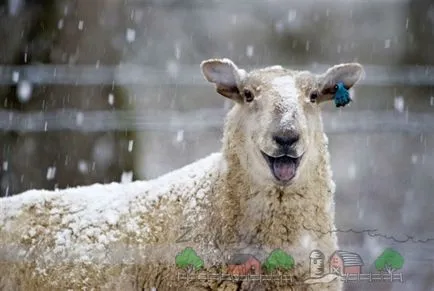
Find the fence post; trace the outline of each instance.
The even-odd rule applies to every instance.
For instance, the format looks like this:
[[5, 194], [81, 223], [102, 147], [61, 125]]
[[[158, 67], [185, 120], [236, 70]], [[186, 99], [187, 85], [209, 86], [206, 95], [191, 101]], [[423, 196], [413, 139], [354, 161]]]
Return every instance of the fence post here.
[[372, 282], [372, 272], [369, 272], [369, 282]]
[[344, 279], [345, 277], [344, 282], [348, 282], [348, 274], [346, 274], [348, 273], [344, 274]]

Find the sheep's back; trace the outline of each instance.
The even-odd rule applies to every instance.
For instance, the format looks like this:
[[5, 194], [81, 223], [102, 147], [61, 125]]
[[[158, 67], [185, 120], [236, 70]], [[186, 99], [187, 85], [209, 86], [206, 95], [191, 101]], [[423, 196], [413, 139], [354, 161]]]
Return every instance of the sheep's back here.
[[193, 223], [206, 213], [207, 200], [213, 184], [218, 175], [222, 158], [221, 153], [217, 153], [150, 181], [138, 181], [127, 184], [112, 183], [105, 185], [98, 184], [55, 191], [33, 190], [14, 196], [0, 199], [0, 290], [18, 284], [27, 290], [37, 289], [72, 288], [83, 286], [101, 286], [103, 282], [116, 281], [119, 276], [127, 274], [126, 270], [138, 265], [146, 266], [155, 261], [156, 266], [165, 258], [173, 260], [173, 245], [179, 236], [183, 226]]

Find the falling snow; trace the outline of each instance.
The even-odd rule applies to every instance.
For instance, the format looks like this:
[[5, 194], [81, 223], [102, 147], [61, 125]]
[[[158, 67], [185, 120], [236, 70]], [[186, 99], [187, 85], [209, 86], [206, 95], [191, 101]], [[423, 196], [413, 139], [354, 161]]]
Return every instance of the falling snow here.
[[181, 48], [179, 43], [176, 43], [175, 46], [175, 57], [178, 61], [181, 57]]
[[356, 177], [356, 165], [353, 163], [351, 163], [348, 167], [348, 175], [349, 179], [354, 180]]
[[32, 91], [32, 84], [28, 81], [26, 81], [22, 80], [24, 81], [20, 81], [17, 86], [17, 96], [19, 101], [23, 103], [25, 103], [29, 101], [31, 97]]
[[246, 54], [248, 57], [252, 57], [254, 53], [254, 47], [251, 45], [250, 45], [246, 47]]
[[412, 164], [416, 164], [418, 161], [418, 156], [416, 154], [412, 154], [411, 158]]
[[[4, 87], [11, 86], [3, 94], [3, 133], [0, 151], [0, 196], [16, 194], [27, 189], [79, 183], [119, 181], [124, 184], [131, 184], [133, 176], [130, 166], [140, 170], [139, 179], [165, 172], [176, 164], [198, 158], [206, 151], [210, 151], [208, 140], [216, 139], [216, 146], [221, 134], [215, 127], [209, 130], [208, 119], [203, 122], [201, 130], [190, 131], [192, 123], [176, 124], [179, 112], [214, 106], [221, 111], [227, 111], [237, 104], [228, 98], [218, 98], [213, 84], [207, 84], [200, 74], [198, 63], [203, 58], [222, 56], [231, 57], [239, 66], [254, 67], [264, 64], [278, 64], [304, 68], [316, 63], [327, 64], [359, 60], [366, 68], [366, 86], [358, 91], [360, 95], [355, 107], [323, 112], [334, 117], [323, 119], [324, 125], [332, 132], [345, 132], [330, 135], [334, 176], [338, 185], [337, 200], [341, 203], [337, 217], [356, 229], [368, 225], [386, 232], [395, 227], [402, 233], [432, 232], [429, 222], [433, 161], [432, 113], [434, 106], [434, 95], [428, 84], [432, 75], [430, 47], [434, 17], [434, 6], [429, 1], [419, 6], [387, 4], [390, 13], [379, 16], [374, 5], [330, 2], [318, 5], [300, 1], [296, 5], [273, 0], [238, 11], [231, 1], [226, 8], [221, 0], [214, 3], [210, 14], [201, 14], [207, 7], [194, 11], [194, 19], [186, 9], [177, 9], [185, 4], [167, 5], [132, 5], [110, 1], [91, 12], [92, 6], [55, 1], [49, 25], [38, 25], [41, 4], [32, 12], [34, 1], [9, 0], [4, 3], [4, 24], [11, 23], [5, 35]], [[123, 207], [124, 198], [114, 193], [101, 194], [98, 187], [89, 188], [99, 199], [94, 199], [74, 190], [65, 200], [78, 207], [96, 202], [109, 209], [106, 217], [79, 216], [82, 224], [99, 223], [117, 224], [119, 217], [117, 211]], [[423, 264], [426, 257], [420, 250], [429, 244], [410, 244], [406, 252], [406, 272], [432, 272], [431, 265]], [[357, 235], [363, 248], [375, 257], [387, 243], [386, 239]], [[65, 228], [56, 235], [56, 243], [65, 246], [74, 240], [74, 232]], [[144, 67], [145, 71], [116, 74], [124, 62]], [[129, 116], [123, 120], [116, 115], [119, 110], [130, 110], [140, 117]], [[109, 112], [93, 124], [93, 110]], [[74, 74], [82, 66], [98, 73]], [[138, 127], [132, 136], [121, 125]], [[113, 236], [96, 236], [102, 242], [112, 242]], [[254, 12], [267, 12], [259, 23]], [[186, 120], [201, 123], [192, 113]], [[166, 110], [174, 115], [159, 116], [158, 112]], [[146, 69], [159, 71], [147, 78]], [[9, 38], [18, 42], [19, 46], [7, 43]], [[205, 142], [186, 143], [187, 138]], [[73, 130], [61, 128], [72, 125], [80, 130]], [[307, 247], [310, 240], [305, 236], [302, 242]], [[56, 114], [65, 112], [69, 114], [63, 119]], [[148, 111], [156, 115], [155, 120], [146, 115]], [[51, 197], [44, 191], [36, 191], [44, 197]], [[83, 250], [82, 259], [92, 258]], [[52, 64], [44, 63], [44, 56], [48, 56]], [[366, 118], [358, 110], [370, 112]], [[43, 30], [43, 37], [37, 36], [37, 30]], [[106, 74], [106, 70], [114, 69], [115, 74]], [[215, 123], [215, 116], [210, 116], [210, 123]], [[135, 192], [141, 195], [145, 192], [141, 188]], [[54, 135], [55, 148], [49, 139]], [[354, 90], [350, 89], [351, 97], [355, 100]], [[220, 14], [220, 4], [226, 14]], [[425, 129], [419, 138], [419, 128]], [[72, 172], [66, 176], [65, 167]], [[109, 128], [120, 125], [117, 131]], [[404, 249], [409, 244], [398, 244]], [[93, 132], [100, 125], [102, 130]]]
[[231, 23], [232, 25], [236, 25], [237, 23], [237, 18], [238, 20], [237, 15], [232, 15], [231, 19]]
[[56, 167], [50, 167], [47, 169], [47, 173], [46, 176], [47, 180], [51, 180], [54, 179], [56, 171]]
[[283, 33], [284, 29], [284, 22], [282, 21], [277, 21], [275, 24], [275, 31], [278, 33]]
[[78, 163], [78, 169], [80, 173], [84, 173], [82, 174], [88, 173], [89, 169], [88, 162], [87, 162], [84, 160], [79, 160]]
[[64, 19], [63, 18], [59, 20], [57, 26], [60, 31], [64, 26]]
[[76, 115], [76, 124], [78, 125], [82, 125], [83, 123], [84, 118], [84, 114], [82, 112], [78, 112]]
[[130, 153], [133, 149], [134, 144], [134, 140], [129, 140], [128, 145], [128, 150]]
[[126, 38], [127, 42], [131, 43], [135, 41], [136, 37], [136, 31], [134, 29], [128, 28], [126, 32]]
[[177, 62], [173, 61], [168, 61], [166, 65], [166, 69], [168, 74], [172, 77], [177, 77], [179, 72], [179, 66]]
[[384, 48], [390, 48], [391, 44], [391, 40], [390, 39], [386, 39], [385, 42]]
[[92, 155], [93, 159], [97, 164], [103, 168], [105, 168], [109, 166], [113, 161], [115, 157], [115, 152], [114, 145], [112, 137], [108, 136], [103, 136], [96, 141], [92, 150]]
[[290, 11], [289, 9], [287, 20], [288, 22], [292, 22], [296, 19], [297, 15], [297, 11], [292, 9]]
[[24, 4], [24, 0], [9, 0], [8, 3], [8, 9], [9, 14], [14, 16], [18, 14], [22, 9], [25, 3]]
[[20, 76], [19, 72], [15, 71], [12, 73], [12, 81], [16, 83], [19, 81], [19, 76]]
[[394, 102], [394, 107], [397, 111], [402, 112], [404, 112], [404, 98], [401, 96], [397, 96], [399, 97], [395, 97]]
[[110, 93], [108, 96], [108, 103], [111, 105], [115, 104], [114, 103], [114, 97], [113, 93]]
[[180, 130], [177, 132], [176, 141], [178, 142], [182, 142], [184, 139], [184, 130]]

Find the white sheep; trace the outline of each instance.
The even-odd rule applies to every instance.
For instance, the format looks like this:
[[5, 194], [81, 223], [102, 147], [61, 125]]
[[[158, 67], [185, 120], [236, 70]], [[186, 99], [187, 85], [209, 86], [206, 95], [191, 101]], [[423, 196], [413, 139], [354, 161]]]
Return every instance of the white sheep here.
[[[334, 229], [334, 185], [330, 168], [326, 137], [323, 132], [319, 103], [333, 99], [336, 82], [343, 82], [348, 90], [359, 80], [363, 72], [361, 65], [354, 63], [336, 65], [320, 76], [306, 71], [295, 71], [276, 66], [245, 72], [228, 59], [211, 59], [201, 63], [202, 72], [208, 81], [215, 84], [218, 93], [233, 100], [235, 104], [226, 117], [222, 151], [151, 181], [122, 184], [97, 185], [54, 191], [30, 191], [0, 200], [0, 289], [7, 290], [18, 286], [24, 290], [149, 290], [154, 287], [158, 290], [341, 290], [341, 284], [339, 279], [324, 284], [302, 285], [303, 281], [309, 277], [309, 255], [313, 249], [321, 250], [327, 258], [337, 247], [336, 233], [327, 231]], [[224, 273], [224, 266], [230, 256], [239, 253], [249, 253], [262, 258], [278, 247], [292, 255], [295, 261], [295, 267], [288, 272], [294, 280], [291, 284], [276, 281], [256, 282], [249, 281], [237, 282], [230, 279], [183, 281], [177, 277], [180, 271], [175, 265], [175, 256], [187, 247], [192, 247], [203, 261], [202, 275], [213, 273]]]

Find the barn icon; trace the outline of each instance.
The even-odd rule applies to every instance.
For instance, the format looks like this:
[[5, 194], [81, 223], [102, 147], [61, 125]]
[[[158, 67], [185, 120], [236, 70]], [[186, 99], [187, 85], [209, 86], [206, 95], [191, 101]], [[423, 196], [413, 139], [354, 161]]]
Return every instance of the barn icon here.
[[329, 263], [330, 265], [330, 272], [338, 275], [351, 274], [360, 274], [362, 270], [361, 269], [364, 264], [362, 258], [356, 253], [346, 251], [338, 250], [333, 253], [330, 257]]
[[261, 263], [257, 258], [252, 255], [248, 254], [236, 254], [231, 257], [227, 264], [227, 273], [234, 275], [247, 275], [252, 274], [259, 275], [261, 272]]

